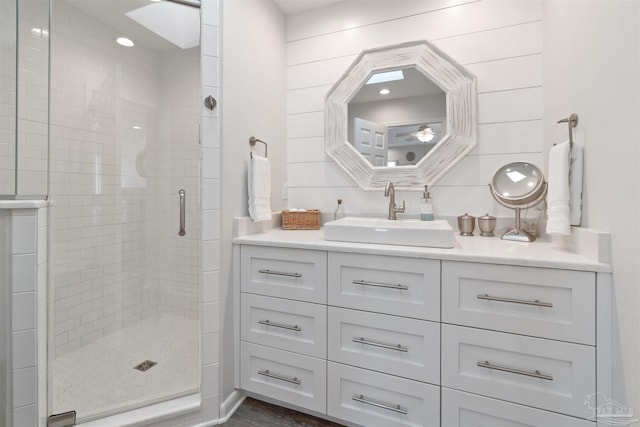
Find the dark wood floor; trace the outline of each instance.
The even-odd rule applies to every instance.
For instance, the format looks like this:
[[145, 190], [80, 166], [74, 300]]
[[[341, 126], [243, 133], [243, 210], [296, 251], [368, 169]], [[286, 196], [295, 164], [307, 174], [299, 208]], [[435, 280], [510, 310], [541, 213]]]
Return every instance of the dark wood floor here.
[[228, 421], [221, 425], [227, 427], [342, 427], [341, 425], [295, 411], [277, 406], [250, 398], [247, 398]]

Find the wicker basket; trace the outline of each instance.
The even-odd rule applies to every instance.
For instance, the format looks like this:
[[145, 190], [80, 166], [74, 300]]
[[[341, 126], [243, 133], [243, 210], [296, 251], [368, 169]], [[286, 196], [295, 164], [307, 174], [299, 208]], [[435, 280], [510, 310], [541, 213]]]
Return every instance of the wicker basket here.
[[282, 229], [289, 230], [315, 230], [320, 229], [320, 210], [314, 209], [303, 211], [304, 212], [294, 211], [293, 212], [286, 210], [282, 211]]

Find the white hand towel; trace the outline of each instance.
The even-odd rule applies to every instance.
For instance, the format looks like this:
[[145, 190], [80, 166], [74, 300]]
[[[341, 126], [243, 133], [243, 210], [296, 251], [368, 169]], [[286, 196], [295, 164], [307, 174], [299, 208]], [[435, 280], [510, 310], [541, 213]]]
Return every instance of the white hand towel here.
[[570, 215], [570, 224], [576, 226], [580, 225], [581, 221], [582, 203], [583, 175], [583, 152], [582, 147], [575, 143], [574, 143], [571, 149], [570, 154], [569, 181], [569, 187], [570, 197], [569, 201]]
[[254, 154], [250, 160], [248, 170], [248, 200], [249, 214], [253, 221], [262, 221], [271, 220], [272, 214], [270, 204], [271, 181], [270, 172], [270, 163], [268, 159]]
[[570, 159], [570, 146], [569, 141], [554, 145], [550, 151], [549, 162], [547, 203], [548, 207], [547, 212], [548, 217], [546, 229], [548, 234], [566, 235], [570, 234], [570, 213], [569, 204], [570, 196], [569, 181]]

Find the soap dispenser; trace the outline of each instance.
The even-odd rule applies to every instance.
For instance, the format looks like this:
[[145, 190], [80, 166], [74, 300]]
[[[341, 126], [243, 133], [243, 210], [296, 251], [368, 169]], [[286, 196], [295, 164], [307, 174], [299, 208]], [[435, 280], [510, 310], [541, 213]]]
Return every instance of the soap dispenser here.
[[433, 221], [435, 218], [435, 210], [432, 198], [430, 197], [427, 184], [424, 187], [423, 197], [420, 200], [420, 220], [425, 221]]
[[334, 212], [334, 220], [337, 220], [346, 217], [346, 213], [344, 207], [342, 203], [342, 199], [337, 199], [337, 207], [335, 211]]

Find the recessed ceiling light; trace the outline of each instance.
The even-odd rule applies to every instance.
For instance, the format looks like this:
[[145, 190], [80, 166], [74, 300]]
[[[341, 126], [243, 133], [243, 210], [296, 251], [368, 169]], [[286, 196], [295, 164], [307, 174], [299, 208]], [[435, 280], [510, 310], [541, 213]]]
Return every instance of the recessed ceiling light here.
[[133, 47], [134, 45], [133, 41], [125, 37], [120, 37], [116, 39], [116, 42], [122, 46], [127, 47]]
[[140, 130], [141, 128], [141, 126], [138, 126], [136, 125], [131, 128], [135, 130]]
[[379, 92], [379, 94], [384, 95], [390, 94], [391, 92], [391, 90], [387, 89], [381, 89]]

